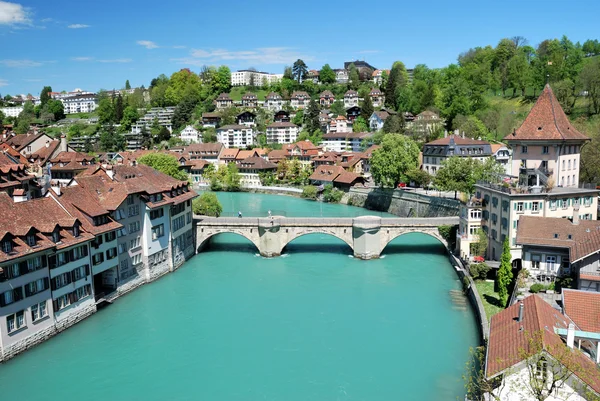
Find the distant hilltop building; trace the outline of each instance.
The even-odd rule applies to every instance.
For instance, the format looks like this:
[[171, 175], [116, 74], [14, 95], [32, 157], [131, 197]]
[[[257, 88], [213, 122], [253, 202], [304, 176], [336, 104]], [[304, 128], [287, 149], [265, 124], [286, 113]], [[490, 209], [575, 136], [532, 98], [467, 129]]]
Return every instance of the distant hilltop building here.
[[273, 74], [265, 72], [261, 72], [252, 70], [239, 70], [231, 73], [231, 86], [263, 86], [266, 84], [271, 84], [277, 82], [283, 78], [283, 74]]

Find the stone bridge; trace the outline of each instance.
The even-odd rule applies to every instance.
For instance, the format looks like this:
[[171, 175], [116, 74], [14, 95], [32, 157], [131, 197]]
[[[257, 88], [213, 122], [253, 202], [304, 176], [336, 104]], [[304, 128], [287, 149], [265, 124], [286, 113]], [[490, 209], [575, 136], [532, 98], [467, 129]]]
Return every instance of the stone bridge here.
[[279, 256], [287, 244], [297, 238], [307, 234], [318, 233], [331, 235], [340, 239], [350, 246], [356, 258], [369, 259], [378, 258], [389, 242], [401, 235], [408, 233], [424, 233], [434, 237], [447, 247], [445, 239], [439, 234], [438, 227], [444, 225], [458, 225], [460, 217], [408, 218], [384, 218], [373, 216], [364, 216], [353, 218], [291, 218], [275, 216], [271, 218], [237, 218], [196, 216], [195, 220], [197, 233], [196, 238], [196, 247], [198, 252], [212, 236], [222, 233], [234, 233], [249, 239], [256, 247], [262, 256], [269, 257]]

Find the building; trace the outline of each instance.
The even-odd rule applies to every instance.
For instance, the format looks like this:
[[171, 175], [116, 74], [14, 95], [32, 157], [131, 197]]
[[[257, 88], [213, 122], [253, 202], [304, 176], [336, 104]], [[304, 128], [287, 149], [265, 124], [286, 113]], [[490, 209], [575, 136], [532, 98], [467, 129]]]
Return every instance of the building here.
[[188, 156], [189, 160], [204, 160], [216, 165], [219, 161], [219, 157], [221, 153], [225, 147], [222, 143], [216, 142], [218, 143], [213, 143], [191, 144], [185, 148], [184, 153]]
[[446, 160], [451, 157], [460, 157], [473, 158], [483, 162], [492, 155], [492, 150], [490, 142], [466, 138], [456, 135], [450, 135], [425, 144], [423, 148], [423, 165], [422, 169], [433, 175], [441, 168]]
[[323, 135], [322, 145], [326, 151], [341, 152], [349, 151], [356, 152], [360, 152], [362, 142], [369, 139], [373, 134], [368, 133], [362, 133], [347, 132], [343, 133], [329, 133]]
[[275, 83], [279, 81], [283, 78], [283, 74], [271, 74], [266, 72], [262, 72], [251, 70], [239, 70], [231, 73], [231, 86], [262, 86], [269, 85]]
[[492, 316], [485, 365], [485, 376], [488, 381], [496, 383], [493, 387], [494, 399], [513, 401], [522, 401], [537, 400], [533, 395], [532, 388], [541, 388], [545, 384], [547, 389], [554, 385], [548, 400], [565, 400], [580, 401], [589, 400], [592, 395], [597, 397], [600, 392], [600, 377], [596, 363], [577, 348], [575, 341], [581, 335], [570, 318], [556, 310], [537, 295], [533, 295]]
[[267, 143], [278, 143], [283, 144], [296, 142], [298, 136], [299, 130], [298, 126], [292, 123], [288, 122], [274, 122], [266, 127]]
[[596, 318], [600, 315], [600, 293], [568, 289], [562, 289], [562, 310], [563, 314], [571, 319], [575, 325], [574, 342], [577, 341], [579, 349], [583, 350], [584, 353], [591, 356], [595, 354], [595, 360], [596, 364], [600, 364], [600, 319]]
[[302, 109], [308, 107], [308, 105], [311, 99], [308, 93], [304, 91], [297, 91], [293, 92], [290, 98], [290, 104], [293, 108], [298, 109]]
[[320, 83], [319, 82], [319, 71], [312, 69], [314, 70], [309, 70], [304, 81], [311, 81], [316, 84]]
[[63, 104], [65, 114], [84, 113], [91, 113], [97, 108], [98, 104], [98, 99], [96, 94], [78, 94], [73, 96], [67, 97], [60, 99]]
[[241, 176], [241, 185], [244, 187], [262, 187], [262, 185], [259, 174], [269, 172], [274, 172], [277, 170], [277, 166], [271, 162], [267, 161], [263, 158], [258, 156], [253, 156], [241, 160], [238, 165], [238, 169]]
[[0, 112], [1, 112], [7, 117], [18, 117], [21, 112], [23, 111], [24, 107], [22, 106], [14, 106], [12, 107], [4, 107], [0, 108]]
[[217, 109], [220, 110], [234, 106], [233, 105], [233, 101], [230, 97], [228, 93], [221, 93], [215, 100]]
[[206, 113], [202, 113], [202, 123], [204, 128], [216, 128], [220, 124], [221, 118], [220, 114], [215, 112], [204, 112]]
[[512, 175], [512, 151], [505, 145], [501, 143], [492, 143], [491, 146], [492, 151], [492, 155], [498, 164], [502, 165], [504, 169], [505, 175]]
[[211, 163], [204, 160], [199, 159], [197, 160], [190, 160], [186, 163], [190, 165], [190, 176], [193, 184], [199, 186], [207, 186], [211, 183], [207, 176], [206, 178], [205, 170]]
[[244, 125], [248, 127], [254, 127], [256, 124], [256, 114], [252, 112], [248, 111], [245, 111], [237, 115], [236, 119], [238, 124], [240, 125]]
[[253, 144], [254, 142], [253, 128], [246, 125], [232, 124], [223, 126], [217, 129], [217, 141], [223, 144], [226, 148], [230, 148], [234, 147], [239, 148], [244, 148]]
[[318, 155], [321, 149], [308, 140], [299, 141], [295, 143], [283, 145], [282, 150], [285, 152], [283, 157], [289, 159], [295, 159], [299, 161], [305, 167], [312, 167], [312, 158]]
[[385, 97], [383, 93], [377, 88], [372, 88], [369, 94], [373, 107], [383, 107], [385, 102]]
[[352, 121], [349, 121], [344, 115], [340, 115], [333, 119], [328, 123], [327, 132], [330, 133], [348, 133], [353, 131], [353, 125]]
[[383, 81], [383, 75], [384, 73], [388, 75], [389, 77], [390, 70], [374, 70], [372, 73], [372, 81], [377, 85], [382, 85]]
[[347, 84], [349, 81], [349, 75], [347, 70], [345, 69], [334, 69], [334, 71], [336, 75], [336, 83], [341, 84]]
[[20, 160], [14, 158], [8, 153], [4, 151], [0, 153], [0, 192], [4, 192], [16, 202], [26, 201], [32, 199], [37, 198], [41, 196], [41, 189], [36, 180], [36, 176], [28, 174], [25, 164], [20, 164]]
[[354, 185], [365, 182], [360, 175], [346, 171], [343, 167], [339, 166], [323, 165], [319, 165], [315, 169], [309, 179], [314, 185], [325, 185], [330, 184], [340, 189], [347, 190]]
[[196, 130], [193, 126], [189, 125], [188, 125], [181, 131], [180, 135], [180, 139], [186, 143], [202, 143], [202, 137], [198, 130]]
[[151, 128], [155, 122], [162, 127], [166, 127], [172, 133], [172, 120], [175, 111], [175, 107], [153, 107], [144, 114], [136, 123], [132, 125], [132, 130], [130, 131], [134, 134], [140, 134], [144, 128], [149, 132]]
[[[581, 290], [600, 292], [600, 257], [598, 253], [600, 246], [600, 222], [590, 219], [590, 213], [582, 213], [584, 208], [574, 207], [572, 219], [560, 219], [529, 216], [522, 216], [519, 220], [517, 236], [517, 244], [522, 246], [522, 267], [528, 270], [531, 277], [535, 277], [540, 281], [554, 281], [555, 277], [577, 276], [577, 288]], [[592, 204], [590, 200], [583, 198], [583, 204]]]
[[505, 142], [513, 149], [512, 169], [513, 175], [526, 175], [531, 179], [539, 177], [544, 181], [549, 181], [560, 187], [572, 187], [577, 188], [579, 185], [580, 151], [583, 144], [591, 139], [578, 131], [569, 121], [549, 85], [547, 84], [522, 125], [516, 130], [504, 138]]
[[258, 98], [256, 94], [252, 93], [247, 93], [242, 96], [242, 105], [243, 107], [252, 108], [256, 108], [258, 105]]
[[346, 116], [348, 119], [349, 120], [353, 122], [356, 118], [360, 116], [361, 110], [359, 106], [353, 106], [351, 107], [346, 109]]
[[405, 115], [405, 126], [407, 134], [420, 138], [424, 138], [443, 128], [444, 120], [440, 118], [438, 114], [430, 110], [426, 110], [416, 116], [409, 115]]
[[372, 115], [370, 116], [369, 121], [369, 127], [371, 131], [378, 131], [382, 130], [384, 124], [386, 119], [390, 116], [389, 112], [385, 110], [380, 110], [382, 111], [374, 111]]
[[370, 72], [371, 72], [377, 69], [376, 68], [365, 61], [363, 60], [354, 60], [356, 61], [352, 61], [344, 62], [344, 69], [349, 70], [351, 64], [355, 64], [354, 65], [359, 71], [359, 72], [364, 69], [370, 70]]
[[266, 96], [264, 106], [267, 109], [271, 111], [276, 112], [282, 109], [284, 104], [283, 98], [278, 93], [272, 92]]
[[290, 113], [284, 110], [280, 110], [275, 113], [273, 118], [274, 122], [289, 122], [291, 121], [290, 117]]
[[331, 91], [327, 90], [325, 90], [320, 94], [319, 99], [319, 103], [321, 107], [325, 108], [329, 108], [334, 103], [335, 99], [335, 97]]
[[95, 156], [94, 156], [79, 152], [60, 151], [56, 156], [49, 160], [50, 174], [51, 180], [59, 182], [62, 185], [67, 185], [76, 176], [91, 167], [95, 170], [96, 166]]
[[359, 105], [359, 99], [358, 94], [356, 91], [352, 90], [348, 90], [344, 95], [344, 107], [347, 109], [353, 107], [358, 107]]

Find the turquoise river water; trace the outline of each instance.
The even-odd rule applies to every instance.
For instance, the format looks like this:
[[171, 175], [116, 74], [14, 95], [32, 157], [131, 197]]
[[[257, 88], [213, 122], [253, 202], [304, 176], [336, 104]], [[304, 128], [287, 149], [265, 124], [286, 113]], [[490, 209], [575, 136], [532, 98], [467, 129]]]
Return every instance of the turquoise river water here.
[[[382, 401], [395, 400], [455, 400], [464, 398], [463, 369], [471, 347], [478, 344], [477, 326], [471, 306], [453, 302], [461, 285], [441, 246], [434, 238], [421, 234], [408, 234], [391, 241], [380, 260], [364, 261], [354, 259], [348, 245], [333, 237], [316, 233], [293, 240], [280, 258], [262, 259], [249, 241], [233, 234], [221, 234], [213, 238], [210, 246], [175, 272], [138, 289], [74, 327], [0, 366], [0, 398], [25, 401], [44, 400], [196, 400], [211, 401], [274, 400], [289, 401], [324, 400]], [[371, 212], [346, 206], [322, 204], [285, 196], [221, 193], [220, 197], [225, 211], [263, 216], [267, 210], [284, 211], [287, 216], [352, 216]]]

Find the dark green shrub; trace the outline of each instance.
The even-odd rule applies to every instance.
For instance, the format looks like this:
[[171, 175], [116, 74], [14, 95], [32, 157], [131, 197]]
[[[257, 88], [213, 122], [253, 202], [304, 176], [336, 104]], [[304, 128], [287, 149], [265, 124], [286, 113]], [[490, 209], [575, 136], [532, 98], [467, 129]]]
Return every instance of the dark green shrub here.
[[480, 279], [482, 280], [487, 278], [487, 274], [489, 273], [490, 269], [490, 268], [487, 264], [483, 263], [474, 263], [469, 266], [469, 271], [473, 279]]
[[546, 285], [545, 287], [544, 285], [539, 283], [534, 283], [530, 288], [530, 292], [533, 293], [537, 293], [546, 289]]

